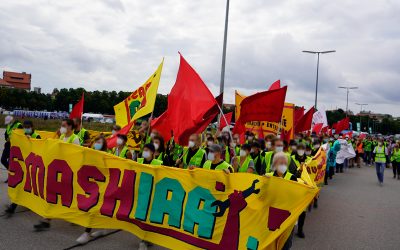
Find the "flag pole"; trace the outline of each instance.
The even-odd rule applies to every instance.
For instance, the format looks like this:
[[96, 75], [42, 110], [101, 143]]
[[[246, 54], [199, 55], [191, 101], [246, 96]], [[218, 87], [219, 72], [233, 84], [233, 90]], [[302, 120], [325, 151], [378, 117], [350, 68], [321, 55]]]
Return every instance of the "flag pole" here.
[[[217, 102], [218, 109], [219, 107], [220, 115], [221, 116], [222, 116], [225, 122], [229, 128], [228, 130], [231, 141], [232, 143], [233, 141], [233, 137], [232, 133], [230, 129], [230, 121], [228, 124], [228, 121], [227, 121], [222, 109]], [[235, 157], [236, 155], [236, 154], [235, 150], [233, 150], [234, 154]], [[219, 126], [219, 121], [218, 124]], [[229, 146], [230, 148], [230, 145]]]

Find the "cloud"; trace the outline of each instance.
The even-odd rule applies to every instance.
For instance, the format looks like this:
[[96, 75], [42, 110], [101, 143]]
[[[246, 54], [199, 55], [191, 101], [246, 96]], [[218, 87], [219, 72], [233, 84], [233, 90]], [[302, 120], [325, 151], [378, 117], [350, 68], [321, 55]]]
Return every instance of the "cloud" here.
[[[0, 12], [0, 68], [32, 73], [33, 86], [41, 86], [47, 93], [56, 87], [84, 87], [90, 90], [132, 90], [147, 79], [165, 56], [165, 62], [159, 92], [167, 94], [175, 81], [179, 60], [177, 52], [180, 51], [201, 76], [216, 96], [219, 91], [225, 7], [226, 1], [200, 1], [143, 1], [113, 0], [91, 1], [40, 1], [12, 1], [2, 5]], [[225, 87], [225, 101], [234, 102], [234, 90], [238, 89], [247, 95], [264, 90], [277, 78], [289, 87], [286, 100], [308, 108], [314, 104], [316, 65], [316, 56], [300, 51], [336, 49], [337, 53], [321, 55], [319, 77], [318, 105], [327, 109], [339, 107], [346, 108], [346, 91], [337, 87], [343, 85], [359, 86], [358, 90], [349, 93], [349, 108], [357, 112], [359, 108], [354, 102], [368, 103], [367, 108], [375, 112], [390, 113], [400, 117], [399, 104], [398, 91], [400, 57], [395, 55], [400, 48], [400, 31], [396, 25], [400, 20], [400, 3], [394, 0], [382, 1], [319, 1], [315, 0], [297, 1], [293, 0], [273, 1], [254, 0], [250, 1], [231, 1], [230, 7]]]

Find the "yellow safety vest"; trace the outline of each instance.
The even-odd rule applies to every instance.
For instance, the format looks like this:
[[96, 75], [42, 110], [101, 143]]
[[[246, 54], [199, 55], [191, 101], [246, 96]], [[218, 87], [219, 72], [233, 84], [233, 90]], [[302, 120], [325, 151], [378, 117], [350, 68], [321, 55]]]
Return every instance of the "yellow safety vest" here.
[[[155, 159], [153, 159], [149, 165], [155, 165], [159, 166], [157, 165], [162, 165], [163, 163], [163, 161]], [[139, 163], [144, 164], [144, 158], [138, 158], [137, 161]]]
[[[79, 139], [77, 135], [73, 133], [68, 139], [66, 142], [67, 143], [71, 143], [69, 144], [73, 143], [76, 138], [77, 138]], [[65, 134], [62, 134], [59, 139], [63, 141], [65, 137]]]
[[184, 153], [183, 162], [185, 170], [188, 166], [190, 166], [201, 167], [201, 163], [205, 153], [207, 152], [204, 149], [200, 148], [197, 151], [192, 157], [189, 162], [188, 164], [187, 162], [188, 148], [186, 148], [184, 149]]
[[112, 151], [112, 155], [113, 154], [117, 156], [121, 158], [125, 158], [125, 160], [127, 156], [126, 155], [128, 151], [129, 150], [127, 146], [124, 146], [120, 153], [117, 155], [117, 147], [114, 147]]
[[[283, 178], [283, 179], [287, 180], [291, 180], [291, 177], [294, 175], [289, 172], [287, 170]], [[266, 173], [266, 176], [274, 176], [274, 172], [269, 172], [271, 173]]]
[[[223, 161], [218, 165], [216, 166], [215, 170], [223, 170], [228, 169], [232, 172], [234, 172], [234, 171], [231, 165], [226, 162], [227, 161]], [[206, 169], [210, 170], [211, 169], [212, 161], [210, 160], [208, 160], [204, 163], [203, 168]]]
[[239, 164], [238, 172], [243, 173], [243, 172], [247, 172], [248, 167], [251, 160], [252, 160], [251, 156], [247, 156], [244, 162], [243, 161], [243, 165], [240, 166], [240, 156], [236, 156], [237, 159]]
[[382, 163], [386, 163], [386, 159], [385, 148], [384, 146], [380, 147], [376, 147], [375, 160], [375, 162]]

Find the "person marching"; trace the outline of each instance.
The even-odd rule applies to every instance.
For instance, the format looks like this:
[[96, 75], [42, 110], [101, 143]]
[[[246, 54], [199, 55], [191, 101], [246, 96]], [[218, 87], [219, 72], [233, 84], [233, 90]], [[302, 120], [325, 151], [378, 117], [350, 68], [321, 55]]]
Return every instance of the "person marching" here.
[[155, 135], [153, 139], [153, 143], [155, 150], [154, 154], [154, 158], [160, 161], [161, 161], [164, 166], [170, 166], [169, 159], [168, 155], [167, 155], [165, 147], [164, 138], [160, 135]]
[[[68, 143], [69, 144], [81, 145], [79, 138], [74, 132], [75, 124], [73, 120], [69, 119], [64, 119], [61, 124], [61, 129], [60, 127], [59, 131], [61, 135], [59, 139], [64, 142]], [[37, 232], [49, 229], [50, 227], [50, 219], [43, 218], [39, 223], [34, 225], [34, 228]]]
[[156, 166], [163, 165], [163, 161], [158, 159], [155, 159], [155, 150], [156, 152], [155, 146], [151, 143], [147, 143], [149, 144], [145, 144], [143, 148], [142, 157], [137, 159], [137, 162], [143, 164], [153, 165]]
[[5, 137], [5, 142], [4, 147], [1, 158], [1, 162], [6, 168], [7, 170], [9, 167], [9, 161], [10, 151], [11, 145], [10, 140], [12, 133], [13, 130], [17, 129], [21, 129], [23, 128], [21, 123], [18, 121], [17, 120], [13, 121], [14, 118], [13, 117], [8, 115], [8, 116], [5, 117], [5, 121], [4, 124], [7, 125], [6, 130], [4, 135]]
[[398, 143], [394, 144], [394, 145], [391, 157], [392, 166], [393, 170], [393, 174], [394, 174], [393, 178], [396, 178], [396, 173], [397, 175], [397, 179], [400, 180], [400, 152], [399, 145]]
[[249, 144], [243, 144], [241, 148], [239, 156], [232, 157], [231, 164], [233, 167], [235, 172], [243, 173], [245, 172], [250, 173], [254, 173], [255, 169], [254, 162], [250, 155], [251, 147]]
[[[24, 134], [29, 138], [37, 139], [41, 139], [40, 135], [39, 134], [35, 132], [32, 121], [28, 120], [27, 120], [23, 122]], [[7, 217], [11, 217], [14, 214], [18, 204], [12, 203], [6, 208], [5, 212], [7, 215]]]
[[277, 138], [274, 138], [271, 142], [271, 146], [270, 151], [266, 152], [265, 155], [265, 161], [264, 159], [265, 167], [265, 172], [260, 174], [261, 175], [272, 172], [272, 160], [274, 156], [274, 154], [281, 152], [282, 152], [286, 155], [288, 163], [289, 168], [289, 172], [297, 176], [297, 167], [293, 162], [292, 164], [291, 156], [287, 153], [283, 152], [284, 148], [284, 143], [281, 139]]
[[88, 131], [82, 127], [82, 120], [79, 118], [73, 118], [74, 124], [75, 124], [75, 128], [74, 132], [78, 137], [80, 141], [80, 144], [85, 147], [90, 147], [91, 145], [90, 139], [90, 135]]
[[202, 167], [203, 169], [214, 170], [219, 170], [223, 171], [227, 173], [233, 173], [234, 171], [233, 167], [228, 163], [221, 158], [222, 156], [222, 148], [219, 144], [214, 144], [209, 147], [208, 160], [204, 163]]
[[388, 152], [387, 148], [383, 145], [383, 141], [380, 137], [378, 140], [378, 145], [374, 148], [373, 152], [376, 169], [376, 173], [378, 178], [379, 184], [381, 186], [383, 186], [384, 176], [384, 171], [386, 163]]
[[117, 146], [112, 149], [112, 154], [121, 158], [128, 159], [132, 159], [132, 154], [129, 149], [127, 145], [126, 146], [127, 140], [127, 136], [122, 134], [119, 134], [118, 133], [116, 142]]
[[203, 165], [206, 160], [206, 152], [203, 148], [199, 147], [201, 146], [200, 138], [198, 134], [192, 134], [189, 138], [188, 148], [184, 148], [183, 155], [176, 162], [177, 165], [183, 165], [183, 168], [186, 169], [190, 167], [199, 167], [203, 166]]
[[[254, 162], [256, 172], [259, 173], [261, 173], [265, 168], [264, 164], [265, 154], [262, 150], [261, 152], [261, 147], [260, 143], [256, 142], [255, 142], [251, 145], [251, 149], [250, 154]], [[239, 152], [240, 154], [240, 151]]]

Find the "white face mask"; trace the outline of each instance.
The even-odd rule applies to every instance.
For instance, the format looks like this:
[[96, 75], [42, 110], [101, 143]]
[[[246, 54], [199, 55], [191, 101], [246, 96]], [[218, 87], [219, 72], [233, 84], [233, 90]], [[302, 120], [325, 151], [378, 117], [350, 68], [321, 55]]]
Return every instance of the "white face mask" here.
[[283, 147], [281, 146], [279, 146], [275, 148], [275, 152], [279, 153], [277, 152], [283, 152]]
[[247, 155], [246, 151], [245, 151], [241, 149], [240, 152], [240, 156], [243, 157]]
[[158, 143], [154, 143], [155, 150], [158, 150], [160, 145]]
[[207, 144], [209, 146], [213, 145], [214, 144], [213, 141], [208, 141]]
[[208, 158], [208, 160], [213, 161], [215, 160], [215, 153], [211, 152], [209, 152], [207, 156]]
[[277, 170], [279, 173], [284, 174], [287, 170], [287, 166], [284, 164], [280, 164], [282, 165], [278, 165]]
[[123, 144], [124, 140], [123, 142], [123, 139], [119, 138], [118, 137], [116, 142], [118, 146], [119, 144], [119, 146]]
[[67, 128], [63, 127], [60, 128], [60, 133], [62, 134], [66, 134], [67, 130]]
[[305, 152], [304, 150], [297, 150], [297, 152], [299, 156], [303, 156]]
[[142, 155], [144, 159], [149, 159], [151, 156], [150, 152], [148, 151], [143, 151]]
[[268, 141], [266, 143], [266, 148], [271, 148], [271, 143], [272, 142]]
[[195, 142], [193, 141], [189, 141], [188, 146], [189, 148], [193, 148], [195, 146]]

